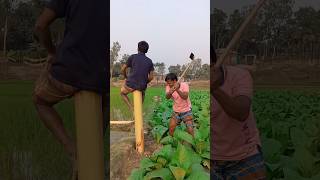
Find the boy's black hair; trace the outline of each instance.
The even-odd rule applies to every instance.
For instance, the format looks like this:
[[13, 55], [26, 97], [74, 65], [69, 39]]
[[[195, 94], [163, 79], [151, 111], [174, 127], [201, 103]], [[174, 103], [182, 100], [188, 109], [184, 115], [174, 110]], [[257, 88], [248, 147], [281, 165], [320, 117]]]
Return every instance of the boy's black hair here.
[[171, 80], [172, 81], [176, 80], [177, 82], [178, 79], [176, 74], [174, 73], [170, 73], [166, 75], [165, 80], [166, 81]]
[[138, 44], [138, 51], [143, 53], [147, 53], [149, 48], [149, 46], [147, 42], [145, 41], [140, 41]]

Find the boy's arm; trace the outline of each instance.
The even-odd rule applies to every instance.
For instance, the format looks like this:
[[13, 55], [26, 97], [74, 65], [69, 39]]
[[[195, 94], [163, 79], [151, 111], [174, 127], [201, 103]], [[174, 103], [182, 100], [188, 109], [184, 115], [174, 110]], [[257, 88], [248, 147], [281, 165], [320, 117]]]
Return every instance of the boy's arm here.
[[175, 91], [172, 87], [166, 94], [166, 99], [170, 99], [171, 98], [174, 91]]
[[42, 46], [46, 48], [48, 52], [48, 56], [54, 56], [56, 52], [56, 48], [53, 44], [49, 27], [51, 23], [55, 20], [57, 16], [55, 12], [55, 11], [52, 10], [48, 8], [45, 8], [41, 15], [39, 16], [35, 25], [34, 31], [34, 35], [37, 41], [38, 40]]
[[121, 73], [125, 78], [126, 80], [127, 78], [127, 70], [128, 66], [125, 64], [124, 64], [121, 69]]
[[[223, 91], [220, 87], [221, 86], [217, 86], [210, 91], [211, 95], [217, 100], [222, 107], [225, 112], [231, 117], [239, 121], [245, 121], [248, 117], [250, 113], [251, 109], [251, 101], [253, 90], [252, 83], [252, 79], [250, 73], [246, 71], [241, 71], [241, 75], [239, 72], [234, 82], [235, 82], [234, 87], [234, 96], [232, 97]], [[218, 83], [213, 83], [211, 86], [215, 84], [220, 84]]]
[[154, 76], [154, 71], [150, 71], [149, 75], [148, 76], [148, 83], [149, 83], [153, 80]]
[[175, 87], [176, 91], [182, 99], [187, 100], [188, 98], [189, 90], [189, 88], [186, 84], [185, 88], [181, 89], [180, 90], [181, 85], [179, 84], [178, 83]]
[[174, 91], [175, 91], [174, 88], [170, 88], [169, 86], [166, 86], [166, 99], [170, 99], [171, 98]]
[[219, 88], [212, 92], [213, 97], [217, 100], [222, 107], [225, 112], [231, 117], [240, 121], [245, 121], [248, 117], [250, 112], [251, 102], [250, 98], [246, 96], [242, 95], [232, 98], [222, 90]]

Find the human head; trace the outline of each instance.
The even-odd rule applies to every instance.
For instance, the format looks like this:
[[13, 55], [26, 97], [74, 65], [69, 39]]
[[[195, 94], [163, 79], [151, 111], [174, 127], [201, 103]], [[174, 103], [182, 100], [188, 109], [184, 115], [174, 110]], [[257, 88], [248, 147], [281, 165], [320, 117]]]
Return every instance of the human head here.
[[170, 73], [166, 75], [165, 80], [167, 84], [171, 87], [176, 83], [178, 79], [176, 74], [174, 73]]
[[138, 52], [145, 53], [147, 53], [149, 48], [149, 46], [147, 42], [145, 41], [140, 41], [138, 44]]

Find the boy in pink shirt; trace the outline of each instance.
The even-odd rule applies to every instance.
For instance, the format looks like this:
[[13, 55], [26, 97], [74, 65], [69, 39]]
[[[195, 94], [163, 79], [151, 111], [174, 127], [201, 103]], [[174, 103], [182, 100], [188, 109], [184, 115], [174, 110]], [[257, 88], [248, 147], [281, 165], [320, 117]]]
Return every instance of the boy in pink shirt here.
[[216, 56], [213, 48], [211, 47], [211, 86], [211, 126], [211, 152], [212, 166], [211, 179], [219, 180], [230, 179], [236, 179], [255, 180], [266, 179], [265, 169], [261, 148], [259, 133], [252, 110], [251, 105], [253, 94], [253, 84], [251, 76], [247, 70], [231, 66], [222, 66], [218, 68], [213, 67], [216, 62]]
[[186, 124], [187, 128], [187, 132], [193, 136], [194, 135], [193, 126], [193, 118], [191, 108], [191, 103], [189, 97], [189, 87], [187, 83], [181, 82], [183, 83], [178, 83], [177, 80], [178, 80], [176, 74], [172, 73], [170, 73], [166, 76], [165, 80], [167, 84], [166, 87], [166, 97], [167, 99], [171, 99], [174, 101], [173, 108], [174, 113], [173, 114], [170, 120], [169, 125], [169, 134], [172, 136], [177, 125], [180, 125], [181, 121], [182, 121]]

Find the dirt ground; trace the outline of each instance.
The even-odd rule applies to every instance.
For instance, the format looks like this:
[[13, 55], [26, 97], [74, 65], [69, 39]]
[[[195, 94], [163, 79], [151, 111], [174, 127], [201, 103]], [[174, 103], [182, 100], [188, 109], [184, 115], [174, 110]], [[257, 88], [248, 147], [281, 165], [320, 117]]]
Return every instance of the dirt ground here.
[[133, 130], [132, 132], [133, 126], [130, 131], [118, 131], [111, 129], [110, 136], [110, 165], [111, 163], [110, 172], [110, 180], [120, 180], [127, 179], [130, 175], [132, 170], [139, 167], [140, 160], [147, 156], [151, 154], [161, 147], [161, 146], [155, 143], [151, 134], [150, 133], [150, 128], [148, 125], [144, 125], [145, 127], [145, 150], [144, 154], [140, 155], [135, 149], [135, 136]]

